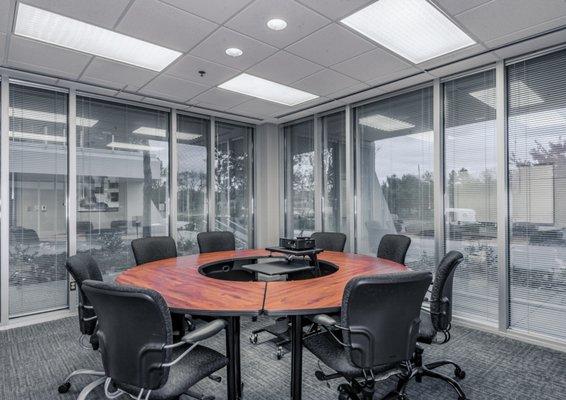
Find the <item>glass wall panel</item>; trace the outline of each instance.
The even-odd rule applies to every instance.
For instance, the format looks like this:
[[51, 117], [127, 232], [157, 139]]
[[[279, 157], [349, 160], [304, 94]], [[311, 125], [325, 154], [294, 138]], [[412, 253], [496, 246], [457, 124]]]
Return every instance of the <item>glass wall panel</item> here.
[[348, 225], [346, 205], [346, 192], [347, 188], [346, 179], [346, 129], [345, 112], [339, 112], [321, 118], [322, 136], [322, 162], [323, 160], [322, 188], [324, 200], [323, 211], [323, 230], [327, 231], [340, 232], [348, 234]]
[[9, 185], [10, 197], [9, 236], [9, 312], [11, 317], [68, 307], [67, 275], [65, 265], [67, 254], [66, 199], [67, 191], [67, 111], [68, 97], [65, 93], [11, 84], [9, 98]]
[[498, 321], [498, 275], [497, 252], [497, 196], [496, 173], [497, 159], [496, 146], [495, 71], [491, 70], [451, 81], [444, 84], [444, 138], [445, 160], [445, 231], [446, 251], [457, 250], [464, 254], [466, 260], [457, 270], [454, 280], [454, 310], [458, 315], [494, 324]]
[[179, 254], [191, 254], [198, 253], [198, 245], [195, 236], [200, 232], [207, 231], [208, 225], [208, 171], [209, 133], [210, 135], [209, 120], [178, 114], [177, 121], [177, 154], [178, 166], [177, 185], [178, 189], [177, 198], [177, 245]]
[[86, 97], [77, 97], [77, 252], [91, 252], [105, 274], [112, 274], [135, 265], [129, 244], [132, 239], [149, 236], [168, 235], [168, 207], [169, 141], [168, 113], [124, 104], [114, 103]]
[[315, 231], [315, 214], [314, 205], [315, 197], [314, 158], [314, 127], [313, 120], [286, 126], [284, 130], [285, 142], [285, 183], [286, 217], [285, 230], [288, 237], [305, 236], [309, 236]]
[[356, 131], [359, 183], [358, 193], [361, 207], [358, 211], [357, 230], [357, 249], [359, 253], [375, 255], [379, 241], [385, 233], [401, 233], [410, 237], [412, 241], [406, 261], [412, 268], [429, 270], [435, 266], [434, 237], [433, 154], [433, 133], [432, 88], [428, 87], [356, 108]]
[[510, 214], [510, 303], [511, 326], [516, 329], [566, 340], [566, 133], [566, 50], [508, 66], [508, 119]]
[[253, 246], [253, 217], [251, 207], [251, 202], [253, 190], [252, 149], [252, 142], [253, 128], [224, 122], [216, 122], [215, 173], [215, 209], [216, 215], [215, 230], [233, 232], [236, 239], [236, 248], [243, 249]]

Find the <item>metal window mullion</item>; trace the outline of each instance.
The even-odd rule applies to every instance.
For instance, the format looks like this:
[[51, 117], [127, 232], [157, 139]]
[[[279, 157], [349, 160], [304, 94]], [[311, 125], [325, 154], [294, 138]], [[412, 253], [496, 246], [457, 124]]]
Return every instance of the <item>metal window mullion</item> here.
[[209, 163], [208, 170], [209, 170], [208, 177], [208, 202], [207, 206], [208, 216], [208, 231], [215, 231], [216, 211], [216, 194], [215, 190], [216, 184], [216, 170], [215, 172], [216, 164], [216, 118], [212, 116], [210, 120], [209, 147], [209, 155], [208, 159]]
[[278, 159], [279, 169], [279, 202], [280, 208], [279, 231], [280, 236], [283, 237], [286, 235], [287, 210], [286, 193], [286, 170], [285, 172], [286, 145], [284, 131], [284, 127], [279, 125], [278, 130], [278, 135], [279, 155]]
[[2, 75], [0, 94], [0, 240], [0, 326], [4, 326], [8, 324], [9, 316], [9, 78], [6, 74]]
[[254, 248], [255, 240], [254, 234], [255, 230], [255, 210], [254, 197], [256, 180], [255, 177], [254, 163], [255, 159], [254, 154], [254, 139], [257, 129], [249, 127], [247, 132], [248, 154], [248, 179], [252, 181], [248, 185], [248, 233], [248, 248]]
[[508, 147], [507, 110], [506, 69], [504, 60], [496, 63], [496, 106], [497, 156], [497, 207], [498, 281], [499, 288], [498, 293], [498, 326], [500, 331], [505, 331], [509, 328], [510, 320], [510, 310], [509, 303], [510, 299], [509, 280], [509, 207], [508, 164]]
[[445, 251], [444, 212], [445, 193], [444, 192], [444, 159], [443, 122], [442, 124], [443, 112], [442, 85], [440, 79], [435, 79], [433, 83], [433, 131], [434, 139], [433, 143], [434, 177], [434, 220], [435, 242], [435, 259], [437, 264], [444, 255]]
[[324, 200], [325, 194], [323, 186], [323, 147], [321, 118], [315, 117], [313, 121], [313, 136], [314, 152], [313, 156], [314, 166], [313, 176], [314, 180], [314, 201], [315, 231], [323, 231], [323, 220]]
[[358, 253], [360, 240], [362, 236], [362, 221], [358, 220], [361, 218], [361, 214], [359, 210], [361, 210], [361, 143], [362, 141], [357, 128], [357, 116], [354, 108], [351, 108], [355, 111], [352, 114], [352, 135], [354, 151], [354, 159], [353, 161], [354, 169], [353, 173], [355, 181], [354, 196], [354, 211], [355, 217], [354, 221], [355, 227], [355, 245], [353, 248], [356, 253]]
[[[68, 129], [67, 152], [67, 166], [68, 170], [67, 183], [67, 223], [68, 253], [69, 256], [75, 255], [77, 251], [77, 158], [76, 108], [76, 89], [70, 89], [68, 95]], [[68, 298], [69, 310], [75, 310], [78, 300], [76, 291], [71, 292], [69, 284]], [[72, 277], [68, 275], [69, 282], [73, 281]]]
[[348, 230], [346, 233], [348, 236], [348, 246], [349, 250], [353, 251], [355, 242], [355, 225], [354, 221], [355, 217], [355, 195], [354, 156], [353, 125], [353, 119], [352, 107], [349, 105], [345, 107], [345, 136], [346, 158], [346, 203], [345, 207], [347, 215]]
[[169, 166], [170, 164], [169, 173], [169, 235], [177, 242], [177, 225], [178, 195], [177, 197], [178, 189], [178, 184], [177, 180], [178, 172], [177, 138], [177, 114], [176, 109], [172, 109], [170, 113], [170, 151]]

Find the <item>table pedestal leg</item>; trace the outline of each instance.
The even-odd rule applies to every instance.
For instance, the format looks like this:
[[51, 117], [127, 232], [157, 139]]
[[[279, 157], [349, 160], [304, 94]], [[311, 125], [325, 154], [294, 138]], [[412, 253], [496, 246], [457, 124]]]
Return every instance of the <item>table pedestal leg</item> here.
[[226, 332], [226, 351], [229, 362], [227, 368], [227, 388], [228, 400], [238, 400], [241, 398], [242, 390], [240, 363], [240, 317], [235, 316], [227, 319], [228, 324]]
[[302, 396], [302, 339], [303, 335], [302, 326], [302, 319], [300, 315], [298, 316], [291, 316], [291, 358], [292, 367], [291, 378], [291, 400], [301, 400]]

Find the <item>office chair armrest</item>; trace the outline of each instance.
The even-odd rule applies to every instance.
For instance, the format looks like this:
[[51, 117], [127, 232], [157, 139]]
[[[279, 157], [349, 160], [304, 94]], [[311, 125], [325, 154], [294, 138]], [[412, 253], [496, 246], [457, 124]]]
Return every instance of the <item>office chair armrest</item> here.
[[225, 328], [227, 324], [225, 320], [220, 319], [216, 319], [186, 334], [181, 340], [182, 342], [189, 343], [195, 343], [209, 338], [217, 334]]
[[312, 319], [313, 322], [319, 325], [326, 327], [337, 327], [338, 323], [335, 319], [331, 317], [326, 314], [317, 314], [319, 315], [315, 315]]

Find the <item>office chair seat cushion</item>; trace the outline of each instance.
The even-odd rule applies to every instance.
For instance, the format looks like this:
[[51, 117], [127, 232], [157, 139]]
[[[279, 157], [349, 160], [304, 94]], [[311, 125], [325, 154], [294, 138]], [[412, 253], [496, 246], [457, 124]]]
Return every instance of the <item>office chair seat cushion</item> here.
[[[176, 364], [171, 367], [168, 379], [164, 386], [157, 390], [151, 392], [150, 399], [159, 400], [163, 400], [176, 399], [196, 383], [227, 365], [228, 359], [220, 353], [207, 347], [202, 346], [198, 346]], [[139, 394], [140, 389], [129, 385], [123, 385], [116, 383], [117, 387], [135, 396]], [[183, 346], [182, 348], [173, 350], [172, 359], [173, 361], [188, 348]]]
[[431, 344], [435, 338], [437, 334], [437, 332], [434, 327], [432, 321], [431, 314], [427, 311], [422, 310], [420, 314], [420, 318], [421, 320], [419, 328], [419, 335], [416, 341], [427, 344]]
[[[330, 368], [348, 378], [355, 378], [363, 375], [363, 371], [352, 363], [349, 355], [344, 347], [338, 343], [334, 337], [328, 332], [324, 332], [319, 334], [314, 335], [304, 338], [304, 346], [326, 365]], [[373, 369], [374, 373], [386, 371], [397, 367], [396, 363], [377, 367]], [[340, 332], [335, 332], [338, 338], [342, 338]]]

